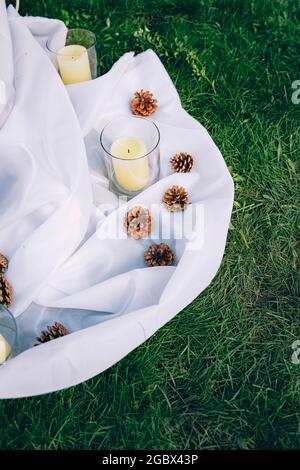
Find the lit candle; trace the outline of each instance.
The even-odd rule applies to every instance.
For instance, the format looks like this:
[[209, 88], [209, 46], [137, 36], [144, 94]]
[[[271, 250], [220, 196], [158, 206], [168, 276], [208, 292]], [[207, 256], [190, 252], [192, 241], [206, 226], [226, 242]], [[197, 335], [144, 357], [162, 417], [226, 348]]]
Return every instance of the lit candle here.
[[57, 54], [59, 70], [63, 81], [65, 84], [69, 84], [87, 81], [92, 79], [91, 71], [88, 53], [86, 48], [80, 45], [69, 45], [60, 49]]
[[11, 348], [9, 344], [3, 335], [0, 334], [0, 365], [4, 363], [7, 360], [11, 353]]
[[150, 174], [148, 157], [140, 158], [147, 154], [146, 146], [141, 139], [134, 137], [123, 137], [116, 140], [111, 147], [111, 154], [115, 157], [119, 157], [119, 159], [115, 158], [113, 159], [113, 163], [116, 179], [121, 187], [128, 191], [138, 191], [144, 188], [148, 182]]

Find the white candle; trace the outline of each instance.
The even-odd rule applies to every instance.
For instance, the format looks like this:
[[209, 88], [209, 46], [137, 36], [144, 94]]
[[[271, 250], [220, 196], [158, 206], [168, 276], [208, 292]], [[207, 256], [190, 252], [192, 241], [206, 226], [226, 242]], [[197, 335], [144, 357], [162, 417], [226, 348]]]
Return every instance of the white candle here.
[[139, 191], [145, 187], [149, 180], [150, 173], [148, 157], [140, 158], [147, 154], [146, 146], [142, 140], [136, 137], [132, 137], [123, 137], [116, 140], [111, 147], [111, 155], [119, 158], [113, 158], [113, 164], [116, 178], [121, 187], [128, 191]]
[[69, 84], [81, 82], [91, 80], [91, 70], [89, 60], [88, 52], [86, 48], [80, 45], [71, 45], [63, 47], [59, 50], [57, 54], [59, 70], [63, 81], [65, 84]]
[[11, 353], [11, 347], [3, 335], [0, 334], [0, 365], [4, 363], [7, 360]]

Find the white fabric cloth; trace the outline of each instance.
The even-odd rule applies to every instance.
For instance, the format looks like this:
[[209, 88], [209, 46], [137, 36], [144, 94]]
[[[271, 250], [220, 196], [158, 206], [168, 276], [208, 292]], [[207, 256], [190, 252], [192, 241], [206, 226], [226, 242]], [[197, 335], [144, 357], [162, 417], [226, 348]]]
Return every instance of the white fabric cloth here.
[[5, 7], [3, 4], [1, 8], [0, 25], [0, 99], [0, 129], [6, 120], [13, 106], [15, 91], [13, 85], [13, 72], [14, 74], [12, 43], [11, 36], [5, 11]]
[[[0, 0], [0, 18], [1, 36], [6, 40], [0, 42], [0, 78], [15, 92], [13, 109], [4, 115], [0, 135], [0, 251], [11, 259], [7, 276], [14, 289], [13, 313], [17, 317], [21, 333], [21, 354], [0, 367], [0, 398], [30, 396], [58, 390], [81, 382], [108, 368], [143, 342], [187, 305], [207, 287], [218, 270], [224, 251], [233, 201], [233, 183], [220, 152], [205, 129], [183, 110], [176, 90], [158, 57], [150, 50], [136, 56], [132, 53], [124, 54], [108, 73], [92, 81], [65, 87], [44, 48], [46, 38], [66, 29], [60, 21], [42, 18], [20, 17], [11, 6], [6, 14], [5, 0]], [[151, 242], [147, 240], [113, 239], [115, 223], [125, 212], [127, 204], [119, 206], [117, 198], [109, 190], [99, 147], [99, 133], [105, 124], [115, 116], [130, 114], [129, 103], [134, 91], [141, 88], [153, 91], [159, 102], [159, 108], [153, 117], [161, 133], [161, 180], [127, 203], [131, 206], [137, 203], [149, 206], [156, 203], [163, 226], [174, 234], [182, 223], [182, 218], [195, 213], [193, 229], [183, 240], [173, 238], [170, 243], [176, 254], [177, 266], [148, 268], [143, 264], [143, 253]], [[169, 219], [160, 203], [163, 191], [173, 184], [182, 184], [188, 189], [192, 202], [187, 211]], [[33, 347], [36, 335], [49, 324], [60, 320], [73, 334], [38, 347]], [[190, 174], [173, 174], [169, 164], [170, 155], [185, 150], [194, 156], [196, 166]], [[102, 204], [109, 204], [106, 211]]]

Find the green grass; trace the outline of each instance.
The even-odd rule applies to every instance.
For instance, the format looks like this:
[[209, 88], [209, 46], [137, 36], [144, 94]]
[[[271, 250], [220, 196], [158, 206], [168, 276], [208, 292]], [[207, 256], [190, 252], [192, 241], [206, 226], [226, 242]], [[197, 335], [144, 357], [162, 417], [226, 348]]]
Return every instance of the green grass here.
[[300, 107], [291, 103], [291, 83], [299, 78], [299, 34], [300, 6], [297, 1], [278, 0], [216, 1], [135, 0], [129, 1], [21, 0], [21, 13], [61, 18], [70, 26], [84, 26], [96, 32], [102, 74], [126, 51], [152, 48], [157, 52], [175, 83], [187, 111], [207, 127], [221, 150], [235, 180], [235, 204], [225, 257], [218, 274], [209, 288], [151, 339], [105, 373], [74, 388], [42, 397], [0, 402], [0, 449], [258, 449], [262, 448], [291, 449], [300, 448], [300, 367], [291, 363], [291, 342], [300, 338], [298, 286], [296, 272], [298, 246], [296, 232], [299, 221], [299, 187], [297, 159], [300, 148], [299, 117]]

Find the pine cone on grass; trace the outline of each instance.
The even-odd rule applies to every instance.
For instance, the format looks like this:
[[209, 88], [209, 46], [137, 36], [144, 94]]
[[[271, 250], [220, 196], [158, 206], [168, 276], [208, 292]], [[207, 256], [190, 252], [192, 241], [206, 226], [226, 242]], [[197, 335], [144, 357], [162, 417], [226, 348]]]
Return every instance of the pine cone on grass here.
[[145, 261], [148, 267], [161, 266], [170, 266], [174, 264], [175, 256], [173, 251], [168, 244], [164, 243], [157, 244], [153, 243], [148, 249], [145, 253], [144, 256]]
[[187, 173], [191, 171], [193, 167], [194, 162], [193, 157], [189, 154], [185, 152], [180, 152], [172, 157], [170, 160], [171, 165], [174, 172], [181, 173]]
[[126, 215], [125, 222], [124, 226], [127, 234], [136, 240], [147, 237], [151, 233], [152, 227], [152, 217], [149, 210], [140, 206], [135, 206], [128, 211]]
[[4, 274], [7, 271], [8, 267], [8, 261], [6, 257], [2, 254], [0, 252], [0, 275]]
[[133, 114], [135, 115], [142, 116], [146, 117], [152, 114], [156, 111], [158, 104], [158, 103], [153, 94], [149, 91], [145, 91], [141, 90], [142, 91], [137, 91], [135, 92], [133, 100], [131, 102], [131, 109]]
[[189, 198], [188, 193], [185, 188], [177, 185], [173, 185], [172, 187], [166, 190], [163, 196], [162, 200], [166, 208], [171, 212], [181, 211], [185, 210], [189, 203]]
[[4, 276], [0, 276], [0, 305], [2, 305], [7, 308], [8, 308], [12, 305], [13, 291], [11, 286]]
[[58, 338], [61, 337], [68, 335], [69, 333], [65, 327], [59, 322], [55, 322], [53, 326], [47, 326], [47, 330], [42, 331], [40, 336], [35, 339], [39, 342], [34, 345], [36, 346], [40, 345], [38, 343], [42, 344]]

